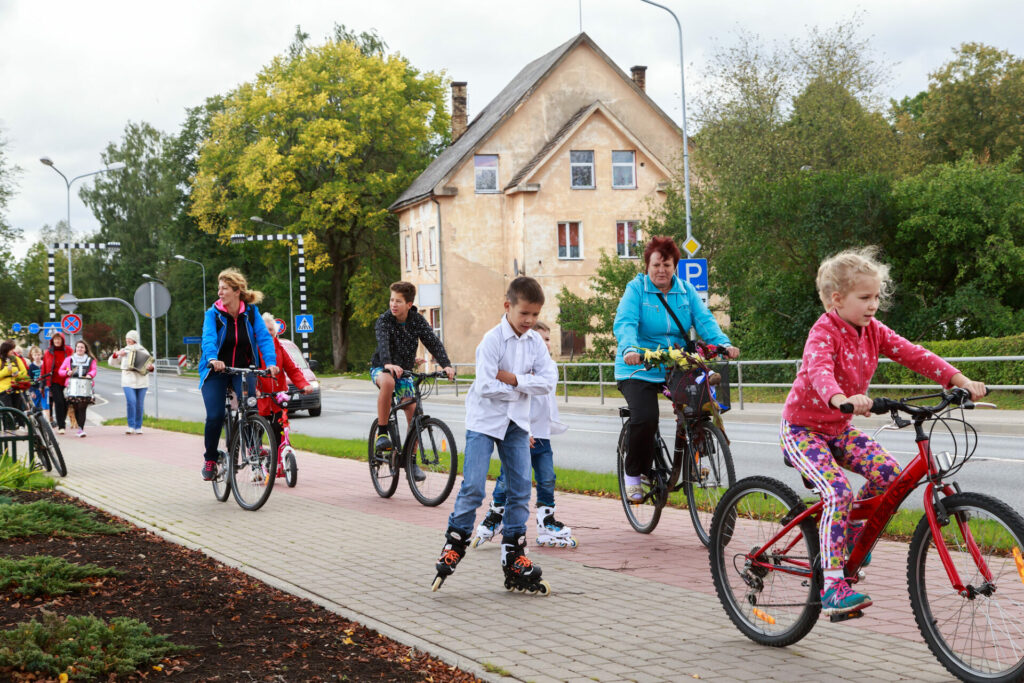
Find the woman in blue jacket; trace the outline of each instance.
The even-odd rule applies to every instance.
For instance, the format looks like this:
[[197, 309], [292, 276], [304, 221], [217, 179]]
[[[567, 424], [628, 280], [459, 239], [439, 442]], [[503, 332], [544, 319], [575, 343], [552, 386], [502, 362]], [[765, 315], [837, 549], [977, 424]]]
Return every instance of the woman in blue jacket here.
[[[637, 503], [643, 498], [641, 475], [650, 469], [656, 445], [655, 438], [659, 416], [658, 398], [666, 378], [666, 371], [662, 368], [643, 369], [635, 367], [642, 364], [641, 348], [672, 348], [676, 345], [686, 346], [688, 329], [693, 326], [702, 340], [717, 345], [730, 346], [730, 342], [691, 284], [676, 278], [676, 269], [682, 253], [669, 236], [654, 236], [644, 250], [645, 271], [628, 284], [618, 306], [613, 329], [617, 341], [615, 380], [630, 409], [630, 430], [629, 449], [625, 462], [626, 496]], [[729, 347], [729, 358], [739, 357], [739, 348]]]
[[[203, 325], [202, 350], [199, 367], [201, 392], [206, 409], [204, 466], [202, 470], [203, 480], [212, 480], [215, 476], [219, 441], [225, 418], [225, 401], [227, 389], [232, 387], [237, 397], [242, 395], [241, 377], [225, 375], [221, 371], [226, 367], [240, 367], [259, 366], [259, 356], [264, 359], [272, 375], [277, 375], [276, 357], [273, 339], [264, 325], [256, 305], [264, 298], [262, 292], [248, 289], [247, 280], [238, 270], [229, 267], [218, 275], [218, 299], [206, 312]], [[250, 392], [255, 392], [255, 378], [251, 376], [248, 388]]]

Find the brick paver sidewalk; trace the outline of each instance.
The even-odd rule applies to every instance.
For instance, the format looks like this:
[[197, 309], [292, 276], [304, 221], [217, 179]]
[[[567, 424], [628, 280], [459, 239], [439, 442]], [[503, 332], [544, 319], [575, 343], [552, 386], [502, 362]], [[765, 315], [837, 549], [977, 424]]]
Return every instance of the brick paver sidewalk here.
[[555, 591], [548, 599], [504, 591], [497, 543], [470, 552], [439, 593], [429, 589], [454, 495], [436, 509], [417, 504], [403, 481], [393, 499], [380, 499], [373, 490], [365, 463], [300, 453], [298, 487], [289, 490], [279, 479], [267, 505], [256, 513], [242, 511], [232, 500], [219, 504], [200, 477], [201, 437], [151, 430], [140, 436], [126, 436], [120, 427], [92, 427], [87, 438], [62, 440], [70, 475], [60, 483], [65, 491], [174, 540], [196, 548], [288, 591], [304, 597], [491, 680], [568, 681], [788, 680], [795, 681], [950, 680], [916, 633], [906, 595], [906, 545], [887, 543], [876, 549], [865, 587], [876, 601], [861, 620], [833, 625], [823, 618], [805, 640], [784, 650], [758, 646], [744, 637], [732, 626], [713, 592], [706, 552], [696, 539], [686, 511], [667, 510], [656, 532], [646, 537], [630, 530], [618, 500], [557, 493], [559, 518], [572, 526], [581, 546], [575, 550], [531, 549]]

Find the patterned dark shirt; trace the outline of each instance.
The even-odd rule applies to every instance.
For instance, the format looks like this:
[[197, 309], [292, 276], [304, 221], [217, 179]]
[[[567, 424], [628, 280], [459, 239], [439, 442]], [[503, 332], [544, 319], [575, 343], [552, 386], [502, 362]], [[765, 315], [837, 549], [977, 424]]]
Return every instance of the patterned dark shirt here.
[[401, 324], [389, 310], [380, 315], [375, 324], [375, 332], [377, 347], [371, 361], [371, 367], [383, 367], [387, 364], [397, 365], [406, 370], [413, 370], [418, 344], [420, 340], [442, 368], [451, 365], [443, 345], [434, 333], [429, 324], [414, 306], [409, 311], [405, 324]]

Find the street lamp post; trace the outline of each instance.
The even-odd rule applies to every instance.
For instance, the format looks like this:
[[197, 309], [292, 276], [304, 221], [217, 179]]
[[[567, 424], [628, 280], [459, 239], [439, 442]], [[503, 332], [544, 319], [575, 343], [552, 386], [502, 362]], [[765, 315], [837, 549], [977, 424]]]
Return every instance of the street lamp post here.
[[[75, 181], [86, 177], [111, 171], [124, 169], [127, 165], [122, 162], [116, 162], [106, 168], [76, 176], [69, 180], [65, 174], [58, 169], [50, 158], [45, 156], [40, 158], [40, 162], [51, 168], [60, 175], [66, 184], [66, 204], [67, 208], [66, 219], [67, 229], [71, 232], [70, 213], [70, 194], [71, 186]], [[72, 243], [66, 243], [68, 252], [67, 256], [68, 260], [68, 292], [73, 294], [71, 254]]]
[[[690, 192], [690, 181], [688, 157], [688, 145], [685, 94], [685, 85], [683, 53], [683, 43], [681, 25], [678, 18], [674, 12], [666, 6], [652, 0], [641, 0], [646, 3], [666, 10], [673, 18], [677, 26], [679, 47], [681, 76], [681, 96], [682, 116], [683, 150], [684, 196], [687, 239], [684, 245], [691, 257], [699, 250], [700, 246], [692, 237]], [[697, 245], [691, 253], [690, 245]]]
[[203, 309], [205, 313], [207, 308], [206, 301], [206, 277], [205, 266], [201, 262], [189, 259], [179, 254], [177, 254], [173, 257], [178, 260], [185, 261], [199, 265], [202, 269], [203, 289]]

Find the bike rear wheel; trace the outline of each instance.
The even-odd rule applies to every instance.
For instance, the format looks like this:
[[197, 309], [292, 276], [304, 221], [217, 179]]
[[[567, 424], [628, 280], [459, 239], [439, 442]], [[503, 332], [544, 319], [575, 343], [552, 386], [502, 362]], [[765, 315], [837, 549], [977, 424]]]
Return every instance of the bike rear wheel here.
[[378, 495], [384, 498], [389, 498], [396, 492], [399, 481], [399, 474], [397, 464], [397, 454], [401, 444], [396, 424], [389, 424], [389, 437], [392, 443], [392, 450], [378, 452], [374, 444], [377, 438], [378, 420], [374, 419], [372, 423], [368, 443], [368, 460], [371, 479]]
[[49, 446], [42, 430], [42, 423], [46, 422], [35, 415], [30, 415], [29, 419], [32, 423], [34, 429], [35, 443], [35, 454], [43, 469], [48, 472], [52, 471], [53, 465], [49, 455]]
[[691, 432], [691, 441], [684, 456], [683, 481], [690, 514], [696, 533], [702, 544], [708, 546], [713, 515], [718, 503], [728, 488], [735, 484], [734, 466], [730, 448], [722, 431], [710, 422], [701, 422]]
[[237, 432], [233, 436], [229, 456], [230, 465], [228, 469], [231, 489], [236, 501], [243, 509], [254, 511], [263, 506], [271, 493], [276, 477], [278, 456], [276, 438], [270, 424], [264, 417], [248, 416], [239, 423]]
[[782, 482], [765, 477], [752, 477], [741, 480], [724, 494], [714, 514], [711, 530], [709, 551], [712, 576], [717, 594], [729, 617], [744, 635], [759, 644], [780, 647], [797, 642], [811, 630], [820, 615], [821, 570], [818, 563], [819, 542], [814, 520], [809, 517], [759, 553], [789, 522], [806, 508], [798, 495]]
[[45, 419], [37, 419], [37, 425], [39, 434], [46, 448], [46, 457], [61, 477], [67, 476], [67, 467], [57, 437], [54, 433], [52, 428]]
[[[1004, 503], [984, 494], [960, 493], [941, 499], [950, 522], [942, 528], [942, 539], [968, 595], [961, 595], [954, 589], [941, 561], [927, 519], [922, 518], [911, 540], [908, 563], [908, 585], [912, 610], [922, 635], [933, 653], [952, 674], [964, 681], [1017, 681], [1024, 677], [1024, 557], [1024, 519]], [[971, 543], [978, 549], [977, 557], [971, 554]]]
[[[454, 437], [448, 426], [437, 418], [425, 418], [416, 423], [416, 433], [408, 438], [405, 463], [407, 479], [414, 497], [425, 506], [431, 507], [439, 505], [449, 496], [454, 484], [458, 468], [458, 452]], [[423, 481], [416, 481], [414, 462], [426, 477]]]
[[[629, 425], [627, 421], [623, 426], [619, 436], [617, 466], [620, 496], [627, 519], [634, 530], [640, 533], [649, 534], [657, 527], [663, 508], [667, 500], [667, 484], [664, 480], [665, 474], [659, 474], [656, 466], [648, 475], [642, 477], [643, 500], [631, 503], [626, 494], [625, 461], [628, 454], [629, 436]], [[661, 451], [661, 458], [667, 461], [668, 453], [663, 441], [658, 434], [656, 447]], [[660, 458], [657, 453], [654, 459]]]

